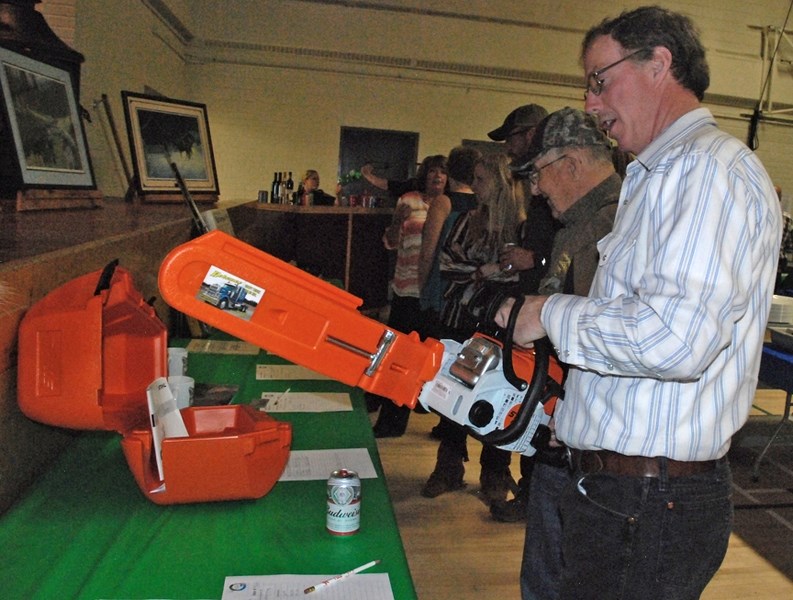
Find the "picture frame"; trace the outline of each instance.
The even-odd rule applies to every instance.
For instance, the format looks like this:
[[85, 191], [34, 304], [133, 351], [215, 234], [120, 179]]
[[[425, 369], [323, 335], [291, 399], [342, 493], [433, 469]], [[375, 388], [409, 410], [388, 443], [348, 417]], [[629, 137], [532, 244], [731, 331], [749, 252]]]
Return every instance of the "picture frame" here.
[[180, 201], [181, 197], [171, 165], [175, 163], [191, 194], [218, 196], [219, 190], [206, 106], [204, 104], [125, 91], [121, 91], [130, 146], [136, 189], [143, 197], [152, 196], [159, 200], [168, 199], [172, 193], [174, 201]]
[[2, 97], [4, 123], [0, 129], [8, 130], [2, 135], [6, 159], [3, 170], [17, 171], [5, 174], [8, 178], [3, 187], [62, 189], [76, 189], [96, 190], [96, 184], [72, 77], [69, 72], [4, 48], [0, 48], [0, 86]]

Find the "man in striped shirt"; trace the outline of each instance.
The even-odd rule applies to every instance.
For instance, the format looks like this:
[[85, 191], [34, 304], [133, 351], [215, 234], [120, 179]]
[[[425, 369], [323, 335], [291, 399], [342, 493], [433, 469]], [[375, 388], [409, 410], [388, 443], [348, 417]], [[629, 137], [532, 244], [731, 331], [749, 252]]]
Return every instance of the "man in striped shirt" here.
[[[726, 456], [732, 436], [747, 419], [756, 387], [763, 339], [773, 290], [781, 235], [781, 215], [773, 184], [759, 160], [744, 144], [718, 129], [711, 113], [700, 104], [709, 83], [709, 70], [698, 32], [688, 18], [658, 7], [643, 7], [598, 24], [586, 34], [581, 51], [587, 80], [585, 107], [623, 150], [636, 154], [623, 184], [613, 232], [599, 242], [600, 263], [588, 297], [561, 294], [526, 297], [515, 332], [515, 342], [524, 345], [547, 334], [561, 359], [570, 365], [565, 398], [556, 408], [556, 437], [570, 448], [575, 477], [561, 497], [564, 566], [560, 596], [566, 598], [697, 599], [724, 560], [732, 521], [731, 478]], [[511, 304], [504, 303], [496, 319], [504, 326]]]

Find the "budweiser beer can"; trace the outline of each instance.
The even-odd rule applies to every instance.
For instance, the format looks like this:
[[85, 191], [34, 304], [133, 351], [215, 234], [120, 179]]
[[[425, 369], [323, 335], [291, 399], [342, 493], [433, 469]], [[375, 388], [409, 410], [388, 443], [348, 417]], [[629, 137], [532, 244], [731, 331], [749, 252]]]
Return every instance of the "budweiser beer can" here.
[[327, 485], [327, 511], [326, 528], [332, 534], [341, 536], [354, 534], [359, 530], [360, 524], [361, 494], [361, 485], [359, 477], [355, 471], [344, 469], [340, 469], [331, 473]]

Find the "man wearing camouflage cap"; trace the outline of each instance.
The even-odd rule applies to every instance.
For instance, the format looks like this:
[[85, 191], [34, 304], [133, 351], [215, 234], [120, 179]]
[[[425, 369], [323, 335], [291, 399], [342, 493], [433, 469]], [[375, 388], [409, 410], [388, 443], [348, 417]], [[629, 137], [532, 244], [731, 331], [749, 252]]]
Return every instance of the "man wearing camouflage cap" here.
[[579, 110], [564, 107], [543, 120], [537, 127], [534, 141], [523, 164], [513, 166], [513, 173], [530, 181], [532, 194], [543, 196], [549, 204], [552, 214], [564, 227], [557, 232], [547, 273], [540, 285], [539, 293], [551, 293], [571, 288], [575, 294], [586, 295], [597, 266], [598, 255], [595, 243], [612, 229], [621, 182], [613, 167], [611, 143], [592, 117]]
[[[592, 117], [579, 110], [564, 108], [553, 113], [538, 124], [533, 142], [526, 155], [516, 161], [512, 171], [530, 181], [532, 193], [546, 197], [554, 217], [563, 224], [554, 240], [547, 272], [539, 287], [539, 294], [567, 293], [586, 296], [598, 265], [597, 242], [612, 230], [622, 181], [613, 168], [611, 143]], [[557, 502], [562, 490], [571, 480], [566, 448], [553, 440], [550, 446], [537, 451], [529, 489], [526, 532], [521, 572], [521, 591], [523, 600], [558, 598], [562, 565], [561, 520]]]

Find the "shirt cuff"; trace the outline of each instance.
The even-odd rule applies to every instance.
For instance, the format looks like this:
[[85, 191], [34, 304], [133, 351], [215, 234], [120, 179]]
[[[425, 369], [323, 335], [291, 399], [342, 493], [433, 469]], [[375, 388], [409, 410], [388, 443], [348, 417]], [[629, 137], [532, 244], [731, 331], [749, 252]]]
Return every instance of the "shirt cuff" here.
[[582, 359], [581, 348], [578, 336], [579, 319], [588, 298], [579, 296], [564, 294], [553, 294], [547, 300], [543, 306], [540, 316], [541, 321], [556, 352], [560, 361], [570, 364], [579, 364]]

